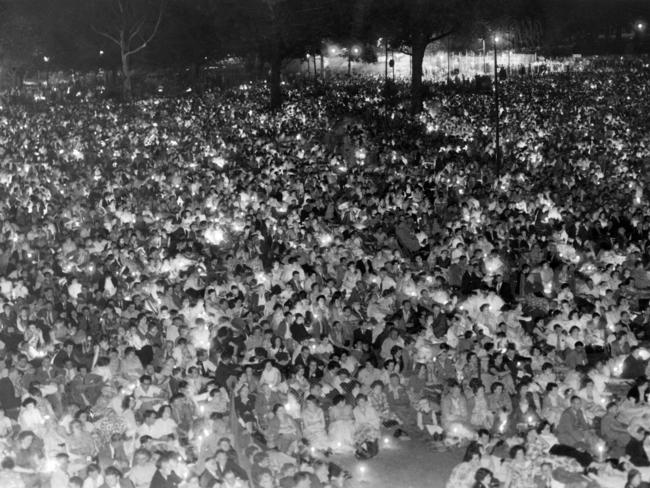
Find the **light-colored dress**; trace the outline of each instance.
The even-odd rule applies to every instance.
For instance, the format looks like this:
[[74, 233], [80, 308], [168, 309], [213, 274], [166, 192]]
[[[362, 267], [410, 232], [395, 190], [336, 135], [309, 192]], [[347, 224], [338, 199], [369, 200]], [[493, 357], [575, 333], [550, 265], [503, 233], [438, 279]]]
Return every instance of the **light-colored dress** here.
[[317, 407], [318, 408], [306, 408], [302, 410], [303, 433], [304, 437], [309, 441], [310, 446], [315, 449], [324, 450], [328, 448], [328, 440], [324, 415], [322, 409]]
[[363, 407], [358, 406], [354, 408], [353, 412], [354, 418], [354, 438], [356, 443], [359, 444], [370, 441], [374, 441], [378, 439], [380, 435], [380, 417], [374, 408], [369, 403]]
[[329, 436], [331, 449], [337, 453], [353, 452], [354, 448], [354, 414], [351, 406], [342, 402], [341, 404], [330, 407], [329, 412], [330, 423], [329, 428]]
[[474, 397], [472, 412], [470, 421], [472, 425], [478, 428], [484, 428], [488, 429], [492, 426], [494, 419], [492, 412], [488, 409], [487, 401], [484, 394]]

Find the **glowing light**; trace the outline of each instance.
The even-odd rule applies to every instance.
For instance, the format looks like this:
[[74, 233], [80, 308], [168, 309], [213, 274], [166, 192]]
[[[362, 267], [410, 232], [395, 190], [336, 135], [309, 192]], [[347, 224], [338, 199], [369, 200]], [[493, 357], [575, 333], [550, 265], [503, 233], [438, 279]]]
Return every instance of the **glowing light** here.
[[49, 458], [45, 460], [45, 461], [42, 468], [43, 472], [50, 473], [54, 472], [55, 470], [58, 466], [56, 459], [50, 458]]
[[623, 369], [624, 361], [625, 357], [621, 358], [619, 358], [614, 365], [611, 370], [613, 376], [619, 376], [623, 373]]
[[390, 443], [390, 439], [387, 437], [386, 436], [383, 440], [384, 444], [387, 445]]
[[550, 282], [544, 284], [544, 292], [546, 295], [550, 295], [552, 293], [553, 289], [553, 284]]
[[332, 235], [328, 234], [321, 234], [319, 237], [319, 241], [321, 246], [323, 247], [327, 247], [331, 245], [333, 241], [333, 239]]
[[210, 243], [214, 245], [220, 244], [225, 240], [225, 236], [223, 230], [219, 228], [212, 228], [205, 231], [205, 239]]

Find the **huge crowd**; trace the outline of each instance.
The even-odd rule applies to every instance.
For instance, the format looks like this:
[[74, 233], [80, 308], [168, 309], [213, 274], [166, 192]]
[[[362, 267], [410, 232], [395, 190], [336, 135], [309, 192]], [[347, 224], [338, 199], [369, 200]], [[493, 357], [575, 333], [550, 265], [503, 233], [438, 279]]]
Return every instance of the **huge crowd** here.
[[644, 169], [650, 155], [649, 67], [641, 61], [611, 60], [581, 72], [502, 81], [503, 164], [494, 167], [492, 98], [464, 86], [437, 87], [416, 119], [409, 118], [402, 103], [385, 104], [379, 81], [367, 79], [330, 80], [327, 84], [286, 86], [287, 99], [281, 112], [266, 111], [266, 86], [244, 85], [232, 90], [122, 104], [93, 98], [38, 108], [9, 104], [0, 113], [0, 451], [0, 484], [6, 488], [190, 487], [213, 488], [342, 488], [351, 476], [331, 459], [375, 457], [385, 443], [415, 443], [434, 457], [444, 450], [464, 449], [465, 455], [447, 484], [455, 488], [637, 487], [650, 480], [650, 413], [646, 341], [650, 340], [650, 206]]

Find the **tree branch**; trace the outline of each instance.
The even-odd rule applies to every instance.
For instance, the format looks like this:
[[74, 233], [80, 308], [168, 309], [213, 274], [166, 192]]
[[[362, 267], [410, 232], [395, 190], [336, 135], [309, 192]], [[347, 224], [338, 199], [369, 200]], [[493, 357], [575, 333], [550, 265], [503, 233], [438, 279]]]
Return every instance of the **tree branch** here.
[[119, 39], [106, 32], [98, 30], [96, 27], [91, 25], [91, 29], [99, 35], [103, 36], [110, 40], [119, 46], [121, 46], [121, 43]]
[[130, 56], [144, 49], [153, 39], [157, 33], [159, 29], [162, 20], [164, 8], [164, 0], [161, 2], [158, 17], [155, 25], [149, 37], [139, 46], [124, 53], [125, 56]]
[[130, 46], [131, 41], [136, 37], [144, 26], [146, 19], [142, 19], [135, 27], [129, 36], [128, 41], [128, 45]]
[[448, 31], [439, 35], [430, 37], [428, 41], [429, 44], [437, 41], [449, 36], [454, 33], [456, 29], [454, 28], [453, 28]]

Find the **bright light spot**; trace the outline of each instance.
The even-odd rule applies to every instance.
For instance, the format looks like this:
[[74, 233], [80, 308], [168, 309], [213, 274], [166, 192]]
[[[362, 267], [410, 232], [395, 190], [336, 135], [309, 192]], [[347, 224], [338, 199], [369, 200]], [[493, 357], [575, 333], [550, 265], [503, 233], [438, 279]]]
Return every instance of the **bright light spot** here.
[[328, 234], [323, 234], [319, 237], [319, 241], [322, 247], [326, 247], [332, 244], [333, 240], [333, 239], [332, 235]]
[[212, 163], [216, 165], [220, 168], [223, 168], [227, 163], [227, 161], [222, 157], [219, 156], [217, 157], [212, 158]]

